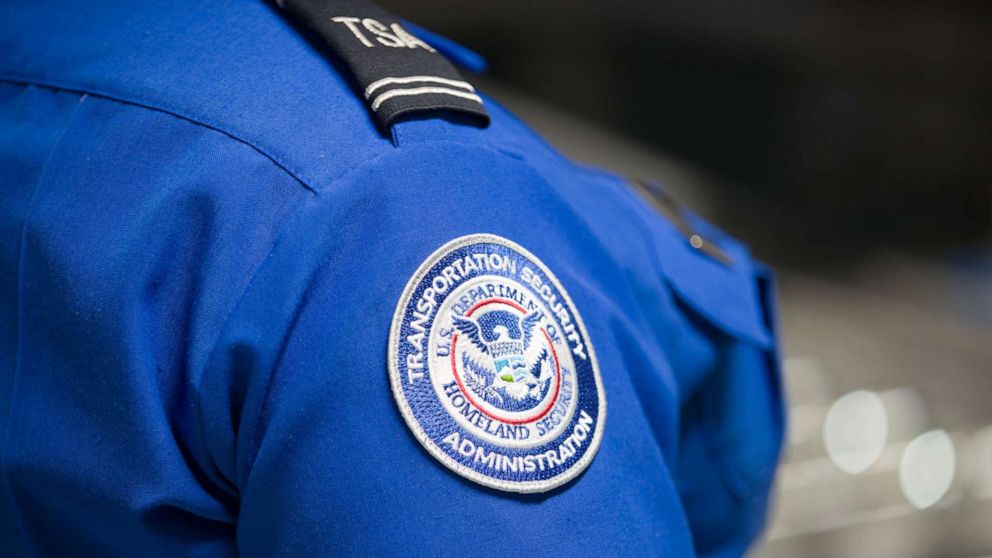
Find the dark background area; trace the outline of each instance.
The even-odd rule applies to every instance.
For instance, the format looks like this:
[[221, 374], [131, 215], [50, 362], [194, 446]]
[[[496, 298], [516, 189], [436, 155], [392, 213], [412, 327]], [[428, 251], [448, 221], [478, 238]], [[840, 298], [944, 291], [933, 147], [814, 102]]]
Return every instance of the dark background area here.
[[469, 79], [515, 112], [571, 158], [662, 183], [677, 199], [750, 244], [758, 256], [775, 264], [780, 280], [781, 322], [790, 410], [789, 440], [769, 527], [753, 554], [761, 557], [992, 558], [992, 68], [992, 3], [811, 2], [700, 0], [690, 2], [434, 0], [412, 3], [381, 1], [391, 11], [479, 52], [491, 62], [488, 76]]
[[748, 230], [750, 241], [796, 263], [814, 265], [825, 257], [863, 257], [874, 244], [943, 254], [946, 250], [989, 243], [992, 218], [992, 4], [985, 2], [916, 4], [897, 2], [802, 2], [699, 0], [688, 2], [616, 1], [520, 1], [435, 0], [421, 3], [385, 2], [393, 11], [481, 52], [490, 62], [490, 76], [528, 94], [655, 147], [709, 173], [726, 203], [716, 203], [718, 219], [733, 229]]

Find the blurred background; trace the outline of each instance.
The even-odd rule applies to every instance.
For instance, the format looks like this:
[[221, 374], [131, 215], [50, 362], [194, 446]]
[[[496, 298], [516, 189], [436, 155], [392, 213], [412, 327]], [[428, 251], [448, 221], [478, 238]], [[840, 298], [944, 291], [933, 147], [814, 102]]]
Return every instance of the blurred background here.
[[443, 0], [415, 3], [385, 0], [380, 3], [403, 16], [482, 53], [491, 62], [487, 77], [475, 80], [572, 158], [664, 184], [675, 198], [751, 244], [756, 255], [779, 269], [786, 380], [790, 391], [791, 421], [787, 460], [780, 473], [772, 522], [754, 557], [992, 557], [992, 49], [992, 2], [796, 2], [708, 0], [666, 3], [643, 0], [585, 1]]

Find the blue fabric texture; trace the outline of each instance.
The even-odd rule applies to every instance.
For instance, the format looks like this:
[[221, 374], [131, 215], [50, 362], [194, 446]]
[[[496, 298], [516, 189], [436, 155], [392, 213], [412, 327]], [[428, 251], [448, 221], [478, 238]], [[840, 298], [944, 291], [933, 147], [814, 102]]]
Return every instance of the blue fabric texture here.
[[[728, 266], [698, 251], [619, 177], [567, 161], [488, 97], [491, 125], [483, 129], [440, 117], [412, 119], [380, 131], [338, 62], [266, 3], [241, 0], [145, 3], [40, 0], [0, 4], [0, 538], [3, 556], [40, 555], [158, 556], [389, 555], [736, 556], [744, 553], [762, 527], [784, 427], [771, 276], [740, 244], [696, 217], [691, 224], [733, 259]], [[455, 475], [429, 456], [405, 426], [388, 387], [386, 349], [392, 315], [404, 285], [423, 260], [446, 241], [473, 233], [493, 233], [523, 245], [554, 271], [580, 311], [598, 358], [609, 411], [599, 452], [582, 476], [547, 493], [520, 495], [490, 490]], [[478, 68], [477, 56], [454, 53]]]

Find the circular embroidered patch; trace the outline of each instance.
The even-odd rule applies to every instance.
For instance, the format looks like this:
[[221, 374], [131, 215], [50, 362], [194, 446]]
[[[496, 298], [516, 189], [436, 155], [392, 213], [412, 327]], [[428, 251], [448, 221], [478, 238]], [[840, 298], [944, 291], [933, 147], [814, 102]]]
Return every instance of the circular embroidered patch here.
[[406, 423], [423, 446], [443, 464], [463, 476], [488, 487], [520, 493], [543, 492], [568, 482], [588, 466], [600, 445], [607, 406], [595, 354], [584, 325], [573, 302], [550, 270], [536, 257], [512, 241], [491, 234], [473, 234], [447, 243], [424, 261], [408, 283], [400, 299], [393, 318], [389, 344], [389, 371], [392, 390]]

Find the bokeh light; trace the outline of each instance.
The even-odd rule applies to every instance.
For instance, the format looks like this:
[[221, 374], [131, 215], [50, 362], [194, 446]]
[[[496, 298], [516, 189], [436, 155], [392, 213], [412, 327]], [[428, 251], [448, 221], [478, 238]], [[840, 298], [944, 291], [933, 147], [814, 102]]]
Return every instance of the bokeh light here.
[[926, 509], [940, 501], [949, 490], [954, 480], [956, 471], [956, 457], [954, 445], [949, 435], [943, 430], [933, 430], [920, 435], [911, 441], [904, 450], [899, 469], [900, 486], [906, 498], [918, 509]]
[[826, 451], [829, 457], [838, 468], [850, 474], [858, 474], [865, 471], [876, 462], [885, 446], [888, 438], [888, 418], [884, 404], [880, 396], [874, 392], [861, 390], [846, 394], [833, 403], [828, 412], [824, 425], [823, 437]]

